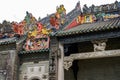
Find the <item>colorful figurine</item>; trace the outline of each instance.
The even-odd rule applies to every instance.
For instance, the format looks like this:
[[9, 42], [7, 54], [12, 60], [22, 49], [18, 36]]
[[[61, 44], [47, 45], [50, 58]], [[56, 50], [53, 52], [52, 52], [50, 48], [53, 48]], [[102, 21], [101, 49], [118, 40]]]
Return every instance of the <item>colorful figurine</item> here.
[[50, 18], [50, 23], [55, 29], [59, 29], [59, 23], [58, 18], [57, 20], [53, 14]]
[[26, 12], [25, 21], [28, 23], [26, 24], [30, 24], [30, 14], [27, 10]]
[[24, 33], [24, 25], [22, 23], [12, 22], [13, 30], [14, 32], [20, 35], [23, 35]]

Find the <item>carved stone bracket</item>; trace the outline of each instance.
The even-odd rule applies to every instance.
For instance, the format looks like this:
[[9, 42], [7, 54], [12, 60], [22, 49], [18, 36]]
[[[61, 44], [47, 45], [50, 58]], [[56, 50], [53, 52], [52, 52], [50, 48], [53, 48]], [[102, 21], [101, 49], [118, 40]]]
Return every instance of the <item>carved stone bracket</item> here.
[[94, 51], [104, 51], [106, 47], [106, 45], [107, 39], [103, 39], [99, 40], [94, 40], [90, 42], [92, 42], [94, 47]]
[[72, 65], [72, 62], [75, 60], [90, 59], [98, 58], [111, 57], [115, 57], [120, 56], [120, 49], [116, 50], [112, 50], [104, 51], [92, 52], [82, 53], [72, 54], [69, 56], [64, 57], [64, 61], [63, 65], [64, 69], [69, 70], [69, 69]]
[[74, 59], [71, 57], [65, 57], [64, 60], [64, 69], [69, 70], [69, 69], [72, 65]]
[[0, 74], [5, 75], [7, 74], [7, 71], [5, 70], [0, 70]]

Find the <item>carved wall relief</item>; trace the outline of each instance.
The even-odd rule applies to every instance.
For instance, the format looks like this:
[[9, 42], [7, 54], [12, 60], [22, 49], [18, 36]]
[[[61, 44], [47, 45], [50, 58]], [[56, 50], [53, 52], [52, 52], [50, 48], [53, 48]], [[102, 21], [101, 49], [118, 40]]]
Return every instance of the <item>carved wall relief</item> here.
[[8, 61], [10, 61], [8, 52], [1, 52], [0, 55], [1, 56], [0, 59], [0, 79], [5, 80], [6, 78], [7, 80], [9, 76], [9, 72], [11, 75], [11, 72], [8, 67], [8, 63], [9, 65]]
[[73, 58], [71, 57], [65, 57], [64, 60], [64, 69], [69, 70], [69, 69], [72, 65], [73, 61]]
[[107, 39], [103, 39], [101, 40], [93, 40], [92, 42], [94, 47], [94, 51], [104, 51], [106, 47], [106, 45]]
[[0, 80], [5, 80], [6, 78], [6, 74], [7, 74], [6, 70], [0, 70]]

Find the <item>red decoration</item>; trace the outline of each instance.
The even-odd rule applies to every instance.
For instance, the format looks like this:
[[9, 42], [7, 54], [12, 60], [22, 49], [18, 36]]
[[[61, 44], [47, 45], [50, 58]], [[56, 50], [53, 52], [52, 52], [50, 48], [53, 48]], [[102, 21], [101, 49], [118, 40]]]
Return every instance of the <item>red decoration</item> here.
[[24, 24], [23, 26], [22, 22], [18, 24], [17, 22], [13, 22], [12, 24], [14, 32], [20, 35], [23, 35], [24, 31]]
[[59, 29], [59, 22], [56, 18], [52, 16], [51, 18], [50, 16], [50, 24], [57, 29]]
[[41, 32], [43, 27], [43, 25], [39, 22], [38, 24], [37, 22], [38, 32]]
[[81, 24], [81, 17], [79, 16], [75, 19], [67, 26], [65, 30], [67, 30], [72, 28], [80, 24]]

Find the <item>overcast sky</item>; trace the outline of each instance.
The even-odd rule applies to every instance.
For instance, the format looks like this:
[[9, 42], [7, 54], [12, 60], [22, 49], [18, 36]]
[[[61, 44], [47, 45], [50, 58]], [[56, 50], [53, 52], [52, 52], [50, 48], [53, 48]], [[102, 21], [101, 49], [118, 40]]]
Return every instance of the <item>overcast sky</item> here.
[[[9, 22], [15, 21], [19, 22], [24, 19], [25, 15], [26, 15], [26, 11], [27, 11], [33, 14], [33, 16], [35, 16], [37, 20], [39, 16], [40, 17], [42, 17], [40, 18], [46, 17], [47, 14], [50, 14], [56, 12], [56, 6], [58, 6], [62, 4], [65, 6], [67, 13], [73, 9], [78, 1], [80, 1], [81, 6], [82, 8], [84, 4], [88, 4], [86, 5], [91, 6], [92, 4], [96, 5], [100, 5], [105, 4], [114, 3], [116, 0], [0, 0], [0, 23], [4, 20], [11, 21]], [[120, 0], [118, 0], [119, 2]]]

